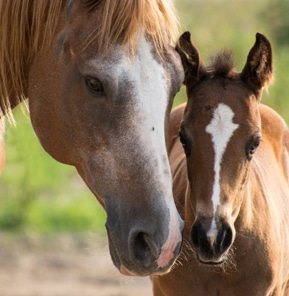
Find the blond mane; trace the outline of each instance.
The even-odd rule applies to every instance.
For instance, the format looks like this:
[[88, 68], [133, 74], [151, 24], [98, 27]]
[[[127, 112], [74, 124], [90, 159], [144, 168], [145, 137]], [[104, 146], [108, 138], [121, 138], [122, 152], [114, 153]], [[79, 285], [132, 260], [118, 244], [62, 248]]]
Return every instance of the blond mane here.
[[179, 22], [173, 7], [171, 0], [117, 0], [119, 1], [111, 0], [100, 1], [98, 0], [83, 0], [92, 10], [97, 9], [102, 17], [99, 25], [92, 33], [89, 37], [86, 45], [96, 39], [102, 41], [98, 43], [100, 47], [99, 50], [107, 50], [110, 46], [115, 44], [121, 40], [123, 44], [128, 44], [130, 49], [133, 51], [134, 47], [135, 36], [142, 27], [144, 30], [152, 40], [157, 51], [161, 56], [164, 43], [171, 44], [178, 38], [179, 30]]
[[[61, 13], [63, 9], [68, 2], [67, 0], [0, 0], [0, 117], [7, 114], [9, 121], [14, 122], [13, 116], [11, 110], [16, 105], [26, 99], [28, 83], [28, 69], [36, 54], [41, 48], [49, 46], [55, 36], [57, 24]], [[97, 38], [103, 50], [121, 40], [133, 50], [133, 39], [142, 26], [152, 40], [158, 53], [161, 55], [164, 43], [168, 43], [172, 44], [178, 36], [179, 23], [170, 0], [80, 0], [81, 3], [89, 8], [88, 13], [96, 9], [102, 18], [100, 24], [92, 33], [88, 39], [88, 43]]]
[[[26, 98], [28, 85], [27, 72], [29, 66], [39, 48], [50, 43], [54, 36], [56, 27], [63, 4], [66, 0], [59, 1], [43, 0], [0, 0], [0, 92], [0, 115], [7, 115], [10, 122], [14, 122], [13, 116], [11, 112], [11, 109]], [[12, 105], [10, 101], [13, 101]]]

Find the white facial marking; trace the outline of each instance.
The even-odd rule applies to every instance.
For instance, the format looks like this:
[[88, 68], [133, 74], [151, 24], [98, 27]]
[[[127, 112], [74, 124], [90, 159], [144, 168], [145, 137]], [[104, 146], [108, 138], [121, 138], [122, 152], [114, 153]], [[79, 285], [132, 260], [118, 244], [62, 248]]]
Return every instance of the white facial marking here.
[[[238, 128], [238, 124], [233, 123], [234, 114], [231, 108], [225, 104], [221, 103], [214, 111], [213, 117], [210, 123], [206, 128], [206, 132], [212, 136], [212, 140], [215, 154], [214, 165], [214, 171], [215, 177], [214, 179], [212, 199], [214, 211], [215, 214], [220, 201], [220, 171], [222, 159], [228, 143], [234, 132]], [[217, 230], [215, 223], [215, 218], [212, 222], [211, 228], [208, 232], [208, 236], [212, 236]]]
[[[119, 45], [115, 46], [112, 53], [109, 57], [105, 55], [86, 61], [84, 65], [80, 67], [80, 71], [84, 77], [89, 76], [95, 71], [104, 85], [109, 85], [108, 103], [114, 104], [119, 102], [120, 95], [127, 101], [128, 106], [124, 121], [125, 120], [128, 128], [121, 131], [121, 138], [122, 142], [127, 143], [128, 149], [133, 149], [135, 158], [138, 153], [143, 161], [145, 160], [142, 166], [143, 172], [149, 172], [148, 181], [147, 183], [155, 189], [154, 193], [162, 193], [164, 197], [164, 201], [169, 212], [166, 218], [168, 224], [166, 230], [168, 229], [166, 241], [162, 245], [157, 263], [160, 268], [168, 266], [175, 257], [174, 253], [177, 246], [182, 242], [182, 236], [183, 222], [178, 213], [174, 202], [172, 190], [172, 177], [166, 147], [164, 122], [168, 105], [170, 87], [168, 75], [165, 65], [156, 59], [156, 54], [153, 50], [152, 45], [145, 37], [143, 32], [140, 32], [135, 45], [134, 55], [130, 57], [126, 46]], [[112, 175], [119, 176], [118, 167], [115, 161], [117, 161], [112, 154], [104, 149], [103, 153], [109, 156], [105, 158], [110, 169], [108, 177]], [[121, 145], [115, 147], [114, 153], [125, 163], [125, 160], [131, 162], [131, 155]]]
[[[166, 100], [168, 97], [168, 86], [163, 65], [157, 62], [154, 58], [151, 51], [151, 44], [143, 37], [140, 42], [140, 47], [141, 51], [140, 56], [144, 60], [141, 64], [146, 66], [138, 70], [145, 74], [145, 80], [143, 76], [136, 84], [141, 91], [138, 95], [142, 100], [141, 104], [142, 110], [147, 110], [146, 118], [150, 118], [146, 125], [138, 126], [142, 129], [140, 133], [148, 138], [144, 140], [148, 148], [151, 144], [151, 150], [155, 155], [155, 151], [159, 151], [158, 157], [156, 155], [157, 165], [154, 167], [158, 175], [158, 179], [162, 181], [161, 188], [164, 194], [166, 203], [170, 213], [169, 228], [168, 238], [162, 247], [160, 255], [157, 261], [158, 267], [163, 267], [167, 266], [175, 255], [174, 252], [177, 246], [182, 241], [180, 218], [175, 206], [172, 194], [172, 180], [165, 142], [165, 132], [164, 128], [165, 116], [168, 102]], [[152, 126], [154, 127], [154, 131], [152, 133]], [[161, 176], [166, 175], [165, 179]]]
[[177, 246], [182, 240], [182, 236], [181, 232], [182, 226], [182, 222], [175, 206], [172, 193], [172, 180], [170, 167], [167, 155], [164, 125], [169, 93], [164, 66], [155, 59], [151, 44], [142, 34], [137, 41], [139, 41], [134, 58], [130, 61], [126, 56], [120, 66], [120, 71], [124, 71], [134, 87], [135, 97], [135, 110], [134, 114], [139, 114], [139, 117], [134, 115], [136, 132], [143, 144], [142, 149], [146, 150], [150, 160], [155, 163], [149, 165], [153, 168], [154, 177], [159, 183], [160, 189], [164, 195], [166, 204], [169, 210], [169, 231], [167, 239], [162, 248], [157, 263], [160, 268], [167, 266], [174, 257], [174, 252]]

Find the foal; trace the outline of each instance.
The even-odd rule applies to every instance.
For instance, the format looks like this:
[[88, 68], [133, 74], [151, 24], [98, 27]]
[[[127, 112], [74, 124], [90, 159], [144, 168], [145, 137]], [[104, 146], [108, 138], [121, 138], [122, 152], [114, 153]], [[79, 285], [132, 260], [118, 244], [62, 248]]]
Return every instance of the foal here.
[[[257, 33], [255, 44], [249, 53], [244, 69], [241, 73], [234, 72], [231, 56], [226, 52], [217, 56], [209, 68], [204, 67], [201, 61], [197, 50], [190, 41], [190, 35], [187, 31], [179, 39], [177, 50], [181, 56], [186, 75], [185, 80], [188, 102], [171, 113], [168, 148], [174, 179], [174, 193], [177, 204], [186, 224], [184, 237], [185, 241], [178, 263], [168, 275], [153, 277], [154, 295], [202, 296], [219, 295], [226, 296], [263, 295], [289, 295], [289, 189], [288, 185], [289, 169], [289, 131], [282, 118], [270, 108], [260, 104], [262, 89], [268, 85], [272, 78], [272, 52], [270, 42], [261, 34]], [[176, 136], [179, 132], [180, 144]]]

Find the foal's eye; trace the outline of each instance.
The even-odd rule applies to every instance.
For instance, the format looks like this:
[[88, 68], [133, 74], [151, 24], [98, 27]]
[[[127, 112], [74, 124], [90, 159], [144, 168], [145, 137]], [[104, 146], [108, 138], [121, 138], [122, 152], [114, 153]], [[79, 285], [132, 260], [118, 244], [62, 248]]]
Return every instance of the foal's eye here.
[[178, 132], [178, 135], [181, 143], [183, 147], [186, 154], [187, 155], [189, 155], [190, 151], [190, 142], [187, 138], [185, 134], [185, 133], [181, 127]]
[[180, 141], [183, 146], [183, 148], [186, 144], [186, 140], [184, 134], [184, 132], [180, 129], [178, 132], [178, 134]]
[[259, 134], [258, 136], [251, 140], [248, 145], [247, 148], [247, 156], [249, 160], [253, 157], [253, 155], [256, 151], [258, 147], [260, 144], [261, 140], [261, 136]]
[[92, 77], [86, 77], [85, 79], [85, 83], [88, 89], [92, 94], [97, 95], [103, 95], [104, 93], [104, 89], [102, 84], [100, 80], [96, 78]]

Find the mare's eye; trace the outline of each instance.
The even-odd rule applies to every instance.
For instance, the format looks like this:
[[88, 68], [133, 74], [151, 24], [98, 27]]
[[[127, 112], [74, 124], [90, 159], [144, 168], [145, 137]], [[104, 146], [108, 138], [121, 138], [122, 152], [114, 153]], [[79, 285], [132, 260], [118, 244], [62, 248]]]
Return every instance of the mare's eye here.
[[104, 89], [102, 84], [100, 80], [96, 78], [92, 77], [86, 77], [85, 79], [85, 83], [88, 89], [92, 94], [97, 95], [104, 95]]
[[260, 144], [261, 140], [261, 136], [259, 135], [255, 137], [249, 142], [249, 143], [246, 150], [248, 159], [250, 160], [253, 156], [253, 155], [256, 151], [257, 149]]

